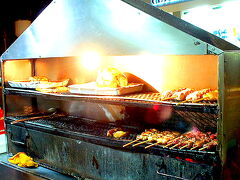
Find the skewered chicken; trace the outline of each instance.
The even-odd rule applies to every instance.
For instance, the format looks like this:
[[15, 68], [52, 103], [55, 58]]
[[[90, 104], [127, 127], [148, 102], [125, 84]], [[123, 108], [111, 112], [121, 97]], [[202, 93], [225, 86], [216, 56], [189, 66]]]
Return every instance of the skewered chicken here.
[[140, 140], [142, 141], [133, 145], [133, 147], [146, 143], [154, 143], [145, 147], [145, 149], [157, 145], [166, 145], [162, 147], [168, 148], [167, 147], [171, 149], [175, 148], [184, 149], [184, 148], [194, 150], [192, 149], [202, 148], [198, 150], [205, 149], [209, 149], [217, 145], [216, 137], [217, 135], [210, 132], [204, 133], [200, 131], [193, 130], [185, 133], [181, 135], [179, 132], [169, 131], [159, 131], [155, 129], [151, 129], [144, 132], [137, 136], [136, 140], [133, 141], [123, 146], [125, 147], [131, 144]]
[[195, 91], [187, 96], [186, 95], [186, 100], [189, 101], [193, 101], [203, 98], [203, 94], [204, 96], [205, 94], [210, 92], [212, 90], [209, 88], [205, 89], [204, 89], [197, 91]]
[[130, 142], [122, 146], [124, 147], [128, 146], [138, 141], [143, 140], [141, 141], [145, 141], [149, 138], [148, 137], [155, 133], [158, 133], [159, 131], [155, 129], [149, 129], [151, 130], [146, 130], [139, 135], [137, 135], [136, 140]]
[[167, 101], [167, 99], [172, 97], [174, 93], [182, 91], [186, 89], [187, 88], [177, 88], [179, 89], [169, 90], [163, 92], [162, 91], [161, 98], [164, 102], [165, 98]]
[[201, 151], [205, 149], [210, 149], [218, 144], [218, 143], [217, 139], [213, 139], [213, 140], [206, 144], [205, 143], [201, 149], [198, 149]]
[[171, 131], [164, 131], [155, 133], [149, 135], [145, 141], [132, 145], [135, 146], [145, 143], [150, 142], [156, 142], [156, 144], [160, 144], [164, 145], [165, 144], [169, 141], [175, 138], [179, 135], [180, 135], [180, 133]]
[[218, 100], [218, 91], [216, 90], [213, 91], [209, 88], [207, 88], [199, 90], [195, 90], [191, 88], [178, 88], [180, 89], [169, 90], [162, 92], [161, 96], [161, 100], [163, 101], [168, 100], [173, 100], [184, 101], [182, 102], [180, 102], [180, 104], [184, 102], [191, 101], [192, 102], [198, 102], [203, 100], [207, 100], [214, 101]]
[[172, 96], [175, 100], [180, 100], [181, 101], [185, 100], [188, 95], [193, 92], [194, 92], [194, 89], [187, 88], [179, 92], [175, 92]]
[[203, 99], [206, 100], [215, 101], [213, 100], [218, 100], [218, 90], [213, 90], [215, 91], [212, 91], [208, 93], [203, 95]]

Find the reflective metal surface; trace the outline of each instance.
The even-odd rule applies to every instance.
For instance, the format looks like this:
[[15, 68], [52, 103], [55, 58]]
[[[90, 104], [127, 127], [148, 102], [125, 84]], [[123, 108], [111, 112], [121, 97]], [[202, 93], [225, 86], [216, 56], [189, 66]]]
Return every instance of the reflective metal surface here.
[[93, 50], [97, 51], [105, 55], [127, 55], [147, 53], [160, 54], [202, 54], [213, 53], [218, 54], [225, 50], [240, 49], [235, 46], [201, 29], [171, 15], [161, 10], [139, 0], [124, 0], [125, 2], [118, 0], [96, 0], [92, 1], [86, 0], [57, 0], [52, 2], [32, 24], [8, 49], [3, 55], [1, 59], [15, 59], [47, 57], [57, 57], [76, 56], [80, 54], [84, 51]]
[[16, 165], [12, 164], [8, 162], [8, 159], [10, 156], [6, 154], [1, 154], [0, 157], [0, 174], [1, 180], [55, 180], [53, 179], [62, 180], [74, 180], [75, 178], [61, 174], [49, 169], [43, 167], [33, 168], [26, 168], [20, 167]]
[[[237, 156], [236, 154], [231, 154], [232, 150], [237, 148], [240, 138], [239, 136], [240, 132], [240, 113], [239, 109], [240, 105], [240, 73], [239, 69], [240, 65], [240, 51], [233, 51], [231, 52], [225, 52], [224, 55], [220, 56], [219, 61], [219, 78], [220, 100], [220, 105], [221, 115], [222, 121], [219, 121], [219, 128], [221, 147], [222, 148], [221, 152], [222, 157], [225, 162], [231, 159], [233, 155], [235, 160]], [[239, 153], [239, 149], [235, 152]], [[238, 163], [240, 162], [235, 162]]]

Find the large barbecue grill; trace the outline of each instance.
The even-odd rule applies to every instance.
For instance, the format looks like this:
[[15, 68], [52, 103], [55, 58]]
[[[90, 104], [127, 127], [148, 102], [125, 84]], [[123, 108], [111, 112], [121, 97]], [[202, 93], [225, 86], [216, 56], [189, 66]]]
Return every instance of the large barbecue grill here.
[[[235, 161], [229, 157], [229, 152], [236, 152], [236, 163], [238, 142], [237, 135], [239, 128], [239, 78], [240, 57], [239, 48], [203, 30], [143, 2], [135, 0], [113, 1], [93, 0], [58, 0], [52, 2], [32, 24], [10, 47], [1, 57], [2, 62], [3, 92], [6, 128], [8, 137], [8, 151], [10, 155], [22, 151], [27, 153], [43, 166], [79, 178], [108, 179], [218, 179], [223, 177], [225, 171], [235, 173], [230, 164]], [[54, 81], [62, 79], [70, 79], [69, 85], [89, 83], [96, 80], [98, 69], [91, 69], [98, 63], [90, 62], [94, 60], [89, 57], [90, 66], [86, 66], [83, 55], [86, 51], [93, 51], [101, 53], [99, 66], [113, 66], [127, 73], [128, 81], [144, 84], [143, 91], [121, 95], [106, 95], [63, 92], [53, 93], [37, 91], [33, 88], [11, 87], [9, 82], [19, 80], [27, 79], [34, 76], [45, 76]], [[151, 142], [142, 143], [138, 146], [123, 146], [129, 142], [135, 140], [138, 135], [147, 129], [154, 129], [161, 131], [176, 131], [183, 134], [195, 128], [202, 132], [217, 133], [218, 145], [210, 149], [167, 148], [162, 145], [156, 145], [146, 149]], [[161, 91], [178, 87], [203, 88], [210, 88], [219, 90], [219, 97], [217, 101], [184, 102], [172, 100], [161, 101]], [[108, 131], [116, 128], [128, 132], [127, 136], [119, 138], [106, 136]], [[17, 120], [24, 121], [13, 124]]]

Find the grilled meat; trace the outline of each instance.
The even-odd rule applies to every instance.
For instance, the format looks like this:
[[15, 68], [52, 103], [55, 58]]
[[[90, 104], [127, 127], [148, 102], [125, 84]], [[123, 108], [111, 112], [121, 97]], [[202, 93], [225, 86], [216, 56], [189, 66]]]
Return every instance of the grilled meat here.
[[203, 99], [205, 100], [214, 101], [218, 100], [218, 90], [213, 90], [215, 91], [212, 91], [208, 93], [203, 95]]
[[203, 89], [198, 91], [194, 91], [194, 92], [186, 96], [186, 100], [189, 101], [193, 101], [203, 98], [203, 94], [204, 95], [212, 90], [209, 88], [205, 89]]

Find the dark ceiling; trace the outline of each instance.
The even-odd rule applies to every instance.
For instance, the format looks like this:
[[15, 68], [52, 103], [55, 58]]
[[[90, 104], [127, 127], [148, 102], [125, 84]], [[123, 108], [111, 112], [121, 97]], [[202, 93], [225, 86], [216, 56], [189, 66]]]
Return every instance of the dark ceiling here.
[[14, 33], [15, 31], [14, 22], [17, 20], [21, 19], [25, 19], [33, 21], [46, 7], [52, 0], [9, 0], [5, 1], [1, 0], [0, 3], [1, 10], [0, 13], [0, 54], [2, 54], [14, 41], [17, 38]]

